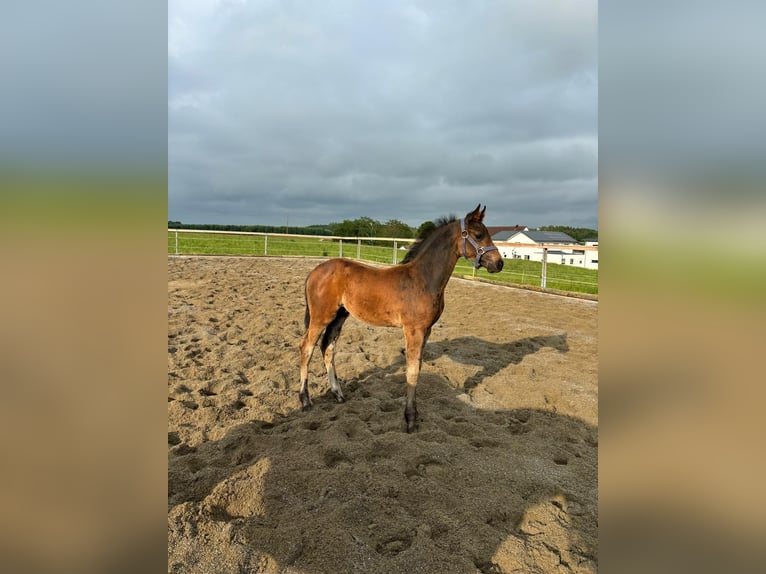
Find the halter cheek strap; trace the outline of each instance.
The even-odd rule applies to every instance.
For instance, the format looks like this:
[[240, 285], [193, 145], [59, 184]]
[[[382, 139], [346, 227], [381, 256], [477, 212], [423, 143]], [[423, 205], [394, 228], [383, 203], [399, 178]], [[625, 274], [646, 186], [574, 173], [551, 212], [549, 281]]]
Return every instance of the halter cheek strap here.
[[473, 264], [476, 269], [480, 267], [481, 258], [486, 252], [499, 249], [493, 245], [485, 247], [480, 246], [468, 233], [465, 227], [465, 218], [460, 218], [461, 232], [461, 237], [463, 238], [462, 245], [462, 253], [464, 257], [470, 261], [471, 260], [468, 256], [466, 250], [466, 242], [470, 242], [476, 252], [476, 256]]

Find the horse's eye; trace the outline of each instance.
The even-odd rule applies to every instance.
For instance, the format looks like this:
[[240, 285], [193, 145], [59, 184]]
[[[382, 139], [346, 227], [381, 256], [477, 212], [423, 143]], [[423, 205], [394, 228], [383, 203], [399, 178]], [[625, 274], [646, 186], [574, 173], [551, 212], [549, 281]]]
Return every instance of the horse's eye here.
[[483, 239], [483, 235], [482, 233], [478, 233], [477, 235], [476, 233], [476, 238], [477, 240], [481, 240]]

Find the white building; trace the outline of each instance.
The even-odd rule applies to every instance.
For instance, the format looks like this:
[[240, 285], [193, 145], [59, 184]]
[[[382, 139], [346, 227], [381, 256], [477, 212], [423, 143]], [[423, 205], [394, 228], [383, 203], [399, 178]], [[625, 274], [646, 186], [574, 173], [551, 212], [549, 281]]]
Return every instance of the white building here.
[[[543, 246], [561, 246], [552, 248], [548, 247], [547, 254], [547, 263], [584, 267], [590, 269], [598, 269], [598, 251], [579, 249], [583, 245], [564, 232], [528, 230], [515, 232], [501, 232], [494, 235], [492, 239], [503, 257], [507, 259], [522, 259], [536, 261], [543, 261]], [[586, 240], [585, 246], [598, 246], [598, 240]]]

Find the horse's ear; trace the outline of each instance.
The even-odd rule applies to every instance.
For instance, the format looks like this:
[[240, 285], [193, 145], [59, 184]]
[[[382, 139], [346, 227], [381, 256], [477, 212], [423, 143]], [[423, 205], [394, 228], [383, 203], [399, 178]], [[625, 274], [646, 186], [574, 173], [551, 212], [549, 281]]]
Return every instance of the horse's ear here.
[[466, 219], [470, 221], [481, 222], [484, 216], [484, 210], [481, 210], [481, 204], [479, 204], [473, 211], [467, 214]]

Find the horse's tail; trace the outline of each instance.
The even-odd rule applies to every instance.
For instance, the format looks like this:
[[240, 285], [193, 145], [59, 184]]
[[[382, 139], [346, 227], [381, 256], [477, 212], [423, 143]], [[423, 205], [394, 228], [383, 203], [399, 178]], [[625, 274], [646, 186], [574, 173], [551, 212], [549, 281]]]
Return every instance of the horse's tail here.
[[304, 299], [306, 307], [305, 311], [304, 322], [304, 326], [307, 330], [308, 329], [310, 322], [310, 313], [309, 309], [306, 289], [304, 287]]

